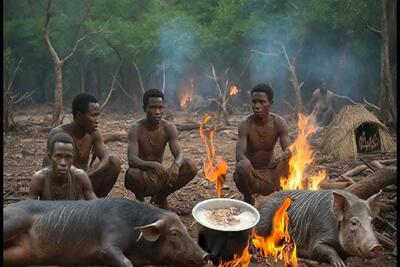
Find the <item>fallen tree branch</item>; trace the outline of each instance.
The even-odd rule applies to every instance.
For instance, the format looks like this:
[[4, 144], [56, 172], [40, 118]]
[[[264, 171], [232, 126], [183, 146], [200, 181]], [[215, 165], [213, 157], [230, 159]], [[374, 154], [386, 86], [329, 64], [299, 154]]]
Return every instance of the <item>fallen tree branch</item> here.
[[116, 141], [127, 142], [127, 133], [125, 132], [113, 132], [111, 133], [106, 133], [102, 135], [104, 143], [112, 142]]
[[364, 178], [358, 182], [351, 185], [344, 189], [347, 191], [363, 199], [366, 199], [385, 187], [391, 184], [398, 184], [396, 179], [397, 175], [397, 167], [386, 167], [379, 170]]

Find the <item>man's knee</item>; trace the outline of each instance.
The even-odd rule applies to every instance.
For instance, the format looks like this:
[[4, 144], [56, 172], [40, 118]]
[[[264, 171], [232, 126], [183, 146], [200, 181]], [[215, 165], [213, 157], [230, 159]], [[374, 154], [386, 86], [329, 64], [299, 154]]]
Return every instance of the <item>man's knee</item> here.
[[191, 178], [195, 177], [197, 175], [198, 169], [194, 161], [194, 160], [188, 158], [184, 158], [182, 162], [183, 167], [185, 172], [191, 175], [190, 176]]
[[115, 154], [111, 154], [109, 157], [109, 162], [110, 168], [111, 168], [117, 172], [119, 173], [121, 169], [121, 165], [122, 165], [120, 160]]
[[244, 160], [240, 160], [236, 165], [235, 171], [237, 175], [242, 176], [248, 176], [250, 174], [251, 166], [251, 162], [247, 159], [242, 159]]

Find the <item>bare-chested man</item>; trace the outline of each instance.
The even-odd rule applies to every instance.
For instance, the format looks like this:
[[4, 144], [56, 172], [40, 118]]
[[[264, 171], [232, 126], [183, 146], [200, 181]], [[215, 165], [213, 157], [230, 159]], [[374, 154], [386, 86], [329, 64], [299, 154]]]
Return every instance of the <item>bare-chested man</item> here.
[[[288, 160], [291, 154], [288, 148], [291, 143], [288, 134], [288, 128], [287, 124], [283, 118], [273, 113], [270, 113], [269, 110], [273, 102], [273, 92], [271, 86], [264, 84], [258, 84], [251, 90], [252, 106], [253, 113], [242, 120], [239, 126], [238, 133], [238, 138], [236, 146], [236, 167], [233, 177], [239, 191], [244, 195], [244, 199], [247, 203], [254, 204], [253, 194], [258, 193], [263, 195], [267, 195], [280, 189], [279, 177], [283, 176], [288, 177]], [[273, 160], [273, 151], [278, 138], [282, 149], [284, 151], [282, 159], [277, 159]]]
[[[143, 95], [143, 107], [146, 114], [146, 118], [141, 119], [133, 124], [128, 131], [128, 161], [129, 167], [125, 176], [125, 187], [134, 193], [138, 200], [143, 201], [145, 197], [152, 196], [152, 200], [158, 206], [165, 209], [169, 209], [167, 199], [168, 195], [184, 186], [196, 176], [197, 172], [197, 168], [193, 160], [184, 158], [181, 152], [178, 141], [178, 131], [173, 123], [162, 118], [164, 110], [164, 95], [159, 89], [150, 89]], [[175, 160], [168, 169], [162, 165], [164, 153], [167, 143]]]
[[312, 109], [312, 112], [316, 114], [317, 123], [321, 126], [326, 126], [332, 121], [334, 114], [335, 101], [335, 97], [332, 92], [328, 90], [325, 82], [321, 81], [320, 88], [316, 89], [313, 93], [312, 98], [309, 105]]
[[97, 198], [94, 192], [89, 178], [85, 171], [76, 168], [72, 166], [72, 162], [74, 154], [73, 140], [71, 136], [63, 132], [59, 132], [52, 137], [48, 146], [48, 155], [51, 165], [36, 172], [32, 177], [29, 192], [29, 199], [52, 200], [75, 200], [84, 199], [88, 200]]
[[[75, 97], [72, 104], [73, 122], [55, 127], [50, 133], [48, 137], [48, 146], [53, 135], [59, 132], [64, 132], [68, 134], [73, 138], [75, 150], [72, 164], [77, 168], [82, 169], [86, 171], [91, 181], [94, 192], [99, 197], [106, 197], [116, 182], [121, 169], [121, 163], [117, 156], [109, 153], [97, 128], [99, 124], [100, 111], [100, 107], [96, 98], [90, 94], [82, 93]], [[99, 163], [95, 166], [88, 166], [91, 152], [95, 154], [99, 159]], [[43, 160], [43, 167], [48, 166], [50, 163], [47, 153]]]

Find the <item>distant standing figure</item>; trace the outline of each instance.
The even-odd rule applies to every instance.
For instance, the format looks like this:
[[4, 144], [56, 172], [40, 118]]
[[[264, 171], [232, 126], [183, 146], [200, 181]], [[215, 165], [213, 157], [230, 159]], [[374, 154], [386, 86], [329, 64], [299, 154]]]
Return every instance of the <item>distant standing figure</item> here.
[[71, 136], [63, 132], [53, 135], [48, 147], [48, 154], [51, 164], [50, 166], [42, 169], [35, 173], [32, 178], [29, 191], [29, 198], [37, 200], [75, 200], [84, 199], [89, 200], [97, 198], [94, 192], [89, 178], [85, 171], [76, 168], [72, 166], [72, 162], [74, 154], [73, 140]]
[[358, 147], [359, 151], [364, 152], [366, 151], [367, 139], [365, 133], [365, 131], [363, 131], [361, 136], [359, 138], [358, 143]]
[[[94, 191], [98, 197], [106, 197], [116, 182], [121, 169], [121, 163], [117, 156], [108, 152], [101, 135], [97, 129], [99, 124], [100, 108], [98, 101], [94, 96], [86, 93], [81, 93], [75, 97], [72, 104], [73, 122], [55, 127], [49, 132], [47, 147], [54, 134], [64, 132], [70, 135], [73, 139], [76, 153], [74, 153], [73, 162], [73, 166], [86, 171], [91, 181]], [[95, 166], [88, 166], [91, 152], [99, 158], [99, 163]], [[50, 163], [47, 153], [43, 160], [43, 167], [48, 166]]]
[[[264, 84], [258, 84], [251, 90], [252, 107], [253, 113], [242, 120], [239, 126], [238, 133], [238, 138], [236, 146], [236, 165], [233, 177], [238, 190], [244, 195], [244, 199], [247, 203], [254, 204], [253, 194], [256, 193], [267, 195], [275, 191], [280, 190], [280, 176], [288, 177], [289, 168], [288, 161], [292, 152], [288, 148], [291, 143], [288, 134], [288, 126], [284, 118], [276, 114], [268, 112], [273, 103], [273, 92], [271, 86]], [[282, 158], [273, 160], [273, 155], [275, 144], [279, 138], [281, 147], [284, 152]]]
[[331, 91], [327, 87], [326, 83], [322, 80], [321, 82], [320, 88], [316, 89], [312, 94], [312, 98], [309, 105], [312, 110], [312, 112], [316, 114], [317, 122], [321, 126], [327, 126], [332, 120], [334, 115], [335, 101], [335, 97]]
[[[163, 119], [164, 107], [164, 95], [159, 89], [151, 89], [146, 91], [143, 97], [143, 108], [146, 114], [146, 117], [137, 121], [129, 128], [128, 135], [128, 161], [129, 167], [125, 176], [125, 187], [129, 190], [133, 192], [138, 200], [143, 201], [145, 196], [152, 196], [152, 201], [158, 206], [165, 209], [169, 209], [167, 199], [168, 195], [183, 187], [195, 177], [197, 173], [197, 167], [192, 159], [183, 158], [178, 141], [178, 132], [176, 126], [171, 122]], [[168, 169], [162, 165], [164, 153], [167, 143], [175, 160]]]

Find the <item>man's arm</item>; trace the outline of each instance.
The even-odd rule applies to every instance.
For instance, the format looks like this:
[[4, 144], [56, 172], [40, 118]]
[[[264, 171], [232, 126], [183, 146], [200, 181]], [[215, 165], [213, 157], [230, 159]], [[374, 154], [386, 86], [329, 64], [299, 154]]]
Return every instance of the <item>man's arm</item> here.
[[74, 175], [80, 183], [81, 185], [83, 195], [86, 200], [98, 199], [97, 198], [97, 197], [93, 190], [91, 182], [89, 177], [84, 170], [79, 169], [72, 166], [71, 165], [71, 169], [72, 175]]
[[96, 155], [99, 159], [99, 163], [96, 169], [90, 170], [89, 169], [88, 175], [91, 176], [103, 171], [107, 167], [109, 160], [110, 154], [107, 149], [107, 148], [104, 143], [103, 139], [101, 135], [98, 131], [97, 131], [92, 134], [93, 140], [93, 145], [94, 151]]
[[169, 143], [169, 147], [171, 152], [175, 159], [175, 163], [176, 161], [180, 167], [181, 166], [183, 158], [178, 140], [178, 131], [176, 127], [173, 123], [168, 123], [168, 127]]
[[44, 184], [44, 176], [42, 171], [37, 171], [39, 172], [35, 172], [31, 180], [29, 191], [28, 199], [32, 199], [37, 200], [39, 199], [42, 193]]
[[238, 128], [238, 137], [236, 145], [236, 162], [239, 162], [240, 160], [247, 159], [246, 155], [247, 149], [247, 142], [248, 128], [247, 119], [244, 119], [240, 124]]
[[[281, 147], [284, 152], [288, 150], [285, 150], [291, 145], [291, 141], [288, 134], [289, 132], [288, 126], [285, 120], [281, 117], [279, 118], [278, 118], [279, 136], [280, 143]], [[288, 152], [287, 151], [288, 155], [286, 156], [288, 156], [291, 154]]]

